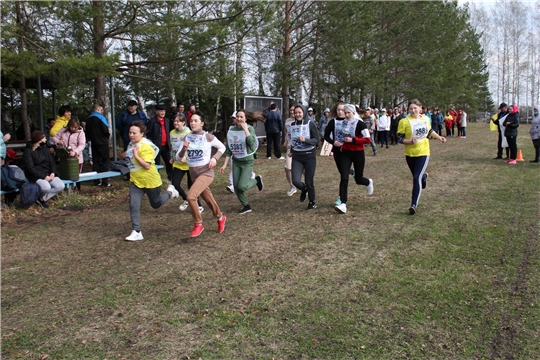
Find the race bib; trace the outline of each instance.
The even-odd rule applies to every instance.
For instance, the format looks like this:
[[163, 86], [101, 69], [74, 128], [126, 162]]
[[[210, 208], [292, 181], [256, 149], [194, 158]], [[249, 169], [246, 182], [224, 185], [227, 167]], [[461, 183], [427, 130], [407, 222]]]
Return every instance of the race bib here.
[[417, 143], [425, 140], [426, 139], [429, 132], [429, 118], [425, 117], [421, 117], [421, 118], [417, 120], [409, 118], [409, 122], [412, 130], [412, 136], [417, 137]]

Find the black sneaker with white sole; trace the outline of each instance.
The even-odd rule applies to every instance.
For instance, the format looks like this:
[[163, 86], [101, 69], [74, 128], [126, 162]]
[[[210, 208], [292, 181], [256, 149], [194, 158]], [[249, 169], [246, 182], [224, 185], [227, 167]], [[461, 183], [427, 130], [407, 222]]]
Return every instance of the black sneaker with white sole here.
[[250, 206], [251, 205], [247, 205], [243, 207], [244, 208], [237, 213], [240, 214], [240, 215], [252, 212], [252, 210]]
[[313, 210], [317, 208], [317, 206], [315, 202], [309, 202], [308, 206], [306, 210]]
[[262, 177], [261, 175], [257, 175], [255, 178], [255, 179], [257, 182], [257, 187], [259, 191], [262, 191], [264, 186], [263, 182]]

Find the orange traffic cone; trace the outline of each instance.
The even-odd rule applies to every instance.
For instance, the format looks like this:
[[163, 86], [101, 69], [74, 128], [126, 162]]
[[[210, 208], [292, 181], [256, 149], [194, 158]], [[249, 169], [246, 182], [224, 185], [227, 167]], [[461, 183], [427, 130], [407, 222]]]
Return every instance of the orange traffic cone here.
[[519, 151], [518, 149], [518, 153], [516, 161], [519, 162], [523, 162], [524, 160], [522, 153], [522, 152], [521, 148]]

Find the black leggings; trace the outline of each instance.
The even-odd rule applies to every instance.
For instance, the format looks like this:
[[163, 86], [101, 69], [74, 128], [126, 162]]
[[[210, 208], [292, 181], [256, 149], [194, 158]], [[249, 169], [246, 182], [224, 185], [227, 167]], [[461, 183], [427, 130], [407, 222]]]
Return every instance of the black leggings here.
[[369, 186], [369, 178], [363, 177], [365, 162], [365, 155], [364, 150], [356, 151], [345, 150], [340, 152], [338, 169], [340, 173], [340, 182], [339, 195], [342, 203], [347, 203], [348, 195], [348, 186], [350, 173], [349, 172], [352, 164], [354, 164], [355, 174], [354, 179], [355, 177], [356, 184], [360, 185]]
[[[314, 177], [316, 168], [316, 150], [314, 149], [306, 152], [293, 152], [292, 161], [292, 167], [291, 171], [293, 184], [297, 188], [302, 191], [307, 189], [309, 201], [314, 203], [315, 199]], [[302, 172], [304, 176], [305, 184], [301, 180]]]

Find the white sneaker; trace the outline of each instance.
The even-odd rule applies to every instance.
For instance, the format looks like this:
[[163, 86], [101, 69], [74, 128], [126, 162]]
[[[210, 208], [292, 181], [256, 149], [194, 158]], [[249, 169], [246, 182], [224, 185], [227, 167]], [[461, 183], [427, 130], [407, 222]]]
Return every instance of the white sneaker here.
[[179, 210], [181, 211], [185, 211], [188, 208], [189, 204], [187, 200], [186, 200], [179, 206]]
[[338, 212], [345, 214], [347, 211], [346, 204], [344, 203], [339, 204], [341, 205], [335, 205], [334, 209]]
[[374, 190], [373, 184], [373, 180], [371, 179], [369, 179], [369, 183], [367, 187], [367, 193], [368, 195], [372, 195]]
[[179, 197], [179, 193], [175, 188], [173, 185], [168, 185], [167, 190], [167, 191], [171, 193], [171, 198], [177, 198]]
[[231, 192], [229, 193], [233, 193], [235, 192], [234, 189], [234, 185], [232, 184], [226, 187], [227, 191]]
[[292, 187], [288, 190], [290, 191], [287, 191], [287, 196], [291, 196], [297, 192], [297, 188], [294, 186], [290, 186]]
[[203, 206], [199, 206], [199, 210], [201, 214], [204, 210], [204, 207]]
[[138, 232], [134, 230], [132, 230], [131, 234], [127, 237], [124, 239], [127, 241], [137, 241], [142, 240], [144, 239], [141, 231]]
[[281, 156], [278, 160], [285, 160], [285, 157]]
[[256, 175], [253, 171], [251, 174], [251, 179], [255, 179]]

